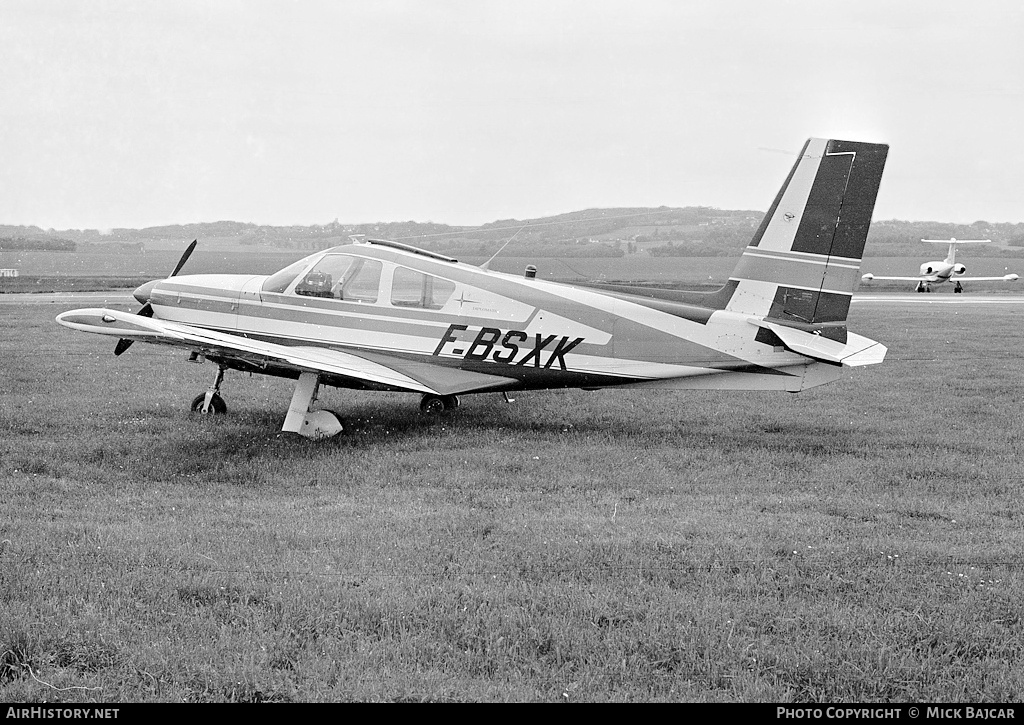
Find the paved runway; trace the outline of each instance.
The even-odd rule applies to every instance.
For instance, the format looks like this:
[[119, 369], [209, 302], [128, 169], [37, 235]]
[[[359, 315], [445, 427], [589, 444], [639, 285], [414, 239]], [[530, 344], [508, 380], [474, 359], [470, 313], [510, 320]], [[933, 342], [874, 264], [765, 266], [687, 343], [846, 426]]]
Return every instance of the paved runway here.
[[978, 293], [974, 294], [966, 293], [920, 293], [910, 292], [908, 293], [875, 293], [855, 294], [852, 303], [926, 304], [955, 304], [978, 305], [1007, 304], [1024, 304], [1024, 294], [988, 293]]
[[128, 289], [123, 291], [90, 292], [44, 293], [28, 293], [0, 294], [0, 304], [67, 304], [86, 305], [90, 307], [99, 307], [111, 305], [138, 304], [134, 299]]

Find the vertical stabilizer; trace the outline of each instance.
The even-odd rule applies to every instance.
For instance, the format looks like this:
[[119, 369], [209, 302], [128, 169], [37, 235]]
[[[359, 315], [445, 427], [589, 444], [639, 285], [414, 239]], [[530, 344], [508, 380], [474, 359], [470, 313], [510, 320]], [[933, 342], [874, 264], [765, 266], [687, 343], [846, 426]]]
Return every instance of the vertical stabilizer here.
[[956, 249], [958, 244], [992, 243], [990, 239], [961, 239], [951, 238], [947, 240], [943, 239], [921, 239], [922, 242], [948, 244], [948, 250], [947, 255], [943, 262], [948, 265], [955, 265]]
[[845, 342], [845, 324], [853, 291], [859, 278], [860, 265], [888, 149], [888, 145], [809, 138], [798, 159], [731, 276], [732, 293], [725, 309], [797, 326], [821, 326], [820, 334]]

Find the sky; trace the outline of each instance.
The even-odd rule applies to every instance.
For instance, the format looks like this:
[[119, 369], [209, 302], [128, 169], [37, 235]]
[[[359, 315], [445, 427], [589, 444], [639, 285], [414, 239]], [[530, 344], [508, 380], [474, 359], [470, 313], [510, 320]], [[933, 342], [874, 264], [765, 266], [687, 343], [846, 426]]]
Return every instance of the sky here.
[[59, 229], [101, 229], [228, 220], [275, 225], [412, 221], [467, 225], [609, 207], [705, 206], [766, 211], [808, 136], [887, 143], [890, 149], [874, 218], [915, 221], [1024, 223], [1024, 3], [1011, 0], [363, 0], [0, 0], [0, 223]]

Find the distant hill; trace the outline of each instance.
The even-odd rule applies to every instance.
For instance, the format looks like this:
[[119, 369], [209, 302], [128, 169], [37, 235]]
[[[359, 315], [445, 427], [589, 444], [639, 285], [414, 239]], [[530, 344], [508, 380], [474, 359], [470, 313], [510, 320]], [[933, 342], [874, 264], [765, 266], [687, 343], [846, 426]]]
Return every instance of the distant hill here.
[[[317, 250], [345, 243], [353, 235], [402, 241], [431, 250], [464, 257], [490, 257], [504, 246], [501, 257], [618, 257], [635, 254], [657, 256], [733, 256], [750, 239], [764, 212], [745, 210], [725, 210], [708, 207], [683, 207], [631, 208], [586, 209], [549, 217], [528, 220], [506, 219], [475, 227], [455, 226], [429, 222], [332, 223], [306, 226], [274, 226], [224, 221], [130, 229], [94, 230], [45, 230], [32, 226], [0, 226], [0, 240], [16, 241], [20, 248], [45, 249], [67, 248], [70, 243], [82, 251], [117, 249], [127, 254], [148, 250], [177, 249], [190, 239], [200, 239], [207, 249], [235, 251], [258, 248], [265, 250]], [[924, 250], [920, 238], [990, 238], [994, 244], [972, 249], [972, 256], [1024, 256], [1024, 224], [976, 222], [966, 225], [936, 222], [877, 220], [872, 223], [868, 243], [869, 256], [919, 256]]]
[[936, 222], [919, 222], [892, 220], [872, 221], [868, 239], [868, 252], [874, 256], [919, 256], [927, 245], [921, 243], [920, 239], [990, 239], [994, 243], [971, 248], [970, 255], [976, 257], [1024, 256], [1024, 223], [989, 223], [981, 220], [968, 225]]

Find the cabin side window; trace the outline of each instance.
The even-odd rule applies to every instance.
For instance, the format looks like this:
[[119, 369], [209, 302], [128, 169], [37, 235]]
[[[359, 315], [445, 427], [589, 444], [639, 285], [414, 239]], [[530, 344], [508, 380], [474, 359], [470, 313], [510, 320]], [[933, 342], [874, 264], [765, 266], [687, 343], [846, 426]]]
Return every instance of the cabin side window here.
[[346, 255], [328, 255], [313, 267], [296, 285], [294, 292], [298, 295], [319, 297], [362, 302], [377, 302], [382, 266], [380, 262]]
[[391, 302], [393, 306], [432, 309], [441, 309], [454, 292], [456, 287], [452, 282], [403, 267], [397, 267], [393, 273]]

